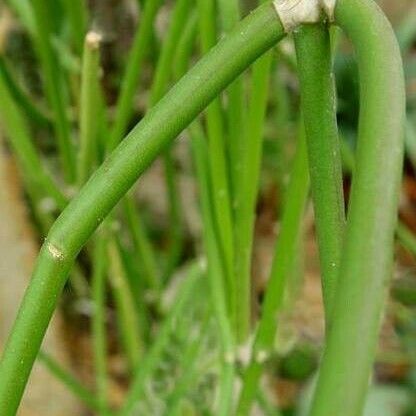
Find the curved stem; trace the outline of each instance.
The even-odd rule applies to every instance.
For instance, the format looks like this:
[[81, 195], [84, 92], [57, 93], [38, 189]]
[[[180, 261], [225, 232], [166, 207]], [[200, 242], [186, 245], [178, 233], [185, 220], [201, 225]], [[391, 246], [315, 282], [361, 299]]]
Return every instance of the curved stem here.
[[353, 180], [345, 238], [337, 287], [331, 317], [331, 324], [311, 412], [311, 416], [325, 416], [329, 415], [354, 416], [361, 414], [368, 385], [388, 282], [392, 269], [393, 237], [397, 218], [398, 197], [403, 155], [403, 132], [405, 108], [405, 96], [402, 64], [399, 49], [390, 25], [376, 4], [369, 0], [338, 0], [335, 12], [336, 23], [344, 30], [355, 46], [359, 68], [361, 91], [359, 130], [356, 171]]
[[79, 251], [99, 225], [144, 171], [166, 147], [218, 94], [256, 59], [284, 36], [284, 31], [271, 3], [258, 8], [233, 29], [234, 30], [193, 67], [146, 116], [102, 165], [64, 211], [54, 225], [42, 248], [29, 286], [26, 293], [0, 363], [0, 415], [11, 416], [16, 412], [35, 358], [72, 264]]
[[342, 166], [336, 118], [336, 109], [335, 86], [332, 74], [332, 64], [329, 31], [324, 22], [313, 25], [305, 25], [299, 28], [294, 35], [300, 81], [301, 97], [307, 144], [309, 168], [321, 267], [323, 292], [326, 320], [328, 325], [335, 292], [343, 241], [345, 220], [342, 175]]

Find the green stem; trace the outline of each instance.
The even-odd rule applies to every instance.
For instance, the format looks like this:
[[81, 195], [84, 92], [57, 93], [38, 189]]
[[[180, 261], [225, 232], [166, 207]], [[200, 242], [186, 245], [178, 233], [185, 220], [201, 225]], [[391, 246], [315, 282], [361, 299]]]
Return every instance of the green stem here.
[[117, 310], [118, 326], [122, 343], [131, 372], [134, 374], [143, 354], [143, 339], [140, 334], [139, 327], [139, 323], [134, 302], [122, 261], [119, 247], [114, 237], [110, 237], [107, 246], [110, 269], [109, 278]]
[[25, 181], [28, 187], [34, 192], [40, 193], [45, 197], [52, 197], [58, 208], [64, 209], [67, 204], [67, 200], [59, 188], [54, 182], [43, 166], [37, 151], [33, 144], [26, 121], [13, 99], [2, 74], [0, 72], [0, 115], [2, 122], [2, 126], [6, 134], [10, 144], [16, 156]]
[[219, 93], [254, 61], [284, 37], [284, 31], [272, 5], [265, 3], [236, 26], [234, 30], [193, 67], [141, 121], [96, 172], [64, 211], [52, 227], [39, 255], [32, 278], [4, 351], [0, 366], [0, 415], [11, 416], [16, 412], [34, 361], [72, 264], [80, 250], [103, 220], [153, 161], [174, 140]]
[[71, 40], [75, 50], [80, 57], [83, 50], [84, 40], [85, 34], [86, 36], [88, 15], [86, 0], [64, 0], [63, 3], [70, 27]]
[[[226, 106], [227, 132], [227, 147], [230, 165], [230, 192], [232, 201], [235, 201], [235, 193], [237, 192], [240, 176], [242, 172], [241, 162], [242, 152], [246, 143], [245, 141], [244, 130], [246, 111], [243, 79], [238, 78], [231, 84], [227, 90], [228, 98], [228, 105]], [[218, 12], [221, 18], [223, 29], [226, 35], [231, 31], [240, 18], [240, 13], [239, 0], [218, 0]]]
[[35, 17], [37, 30], [36, 43], [38, 53], [43, 71], [46, 93], [52, 111], [55, 131], [57, 137], [59, 152], [61, 163], [65, 177], [68, 182], [73, 183], [76, 176], [75, 150], [71, 141], [70, 128], [70, 124], [66, 113], [65, 100], [65, 93], [62, 75], [52, 48], [51, 39], [53, 35], [51, 17], [49, 11], [49, 6], [45, 0], [33, 0], [32, 4]]
[[[221, 104], [220, 100], [217, 97], [209, 106], [206, 111], [207, 132], [209, 147], [209, 160], [214, 212], [215, 212], [214, 223], [218, 233], [221, 261], [225, 271], [226, 290], [228, 294], [229, 306], [229, 311], [236, 333], [240, 332], [239, 327], [243, 327], [248, 318], [247, 316], [236, 317], [236, 294], [235, 279], [233, 279], [233, 234], [232, 211], [229, 182], [228, 181], [229, 175], [226, 156], [224, 129]], [[216, 44], [216, 23], [214, 11], [214, 4], [213, 0], [198, 0], [198, 8], [201, 39], [201, 49], [205, 54]]]
[[238, 155], [240, 170], [238, 174], [238, 185], [235, 191], [235, 224], [234, 228], [235, 238], [235, 262], [234, 277], [236, 281], [236, 316], [244, 316], [247, 320], [242, 327], [240, 341], [245, 340], [250, 331], [251, 302], [251, 265], [255, 218], [255, 213], [261, 166], [264, 124], [266, 114], [272, 59], [272, 53], [269, 52], [258, 60], [252, 67], [251, 94], [244, 138], [245, 143]]
[[128, 225], [132, 236], [134, 248], [138, 256], [144, 271], [145, 278], [150, 289], [154, 290], [157, 294], [160, 292], [161, 286], [155, 255], [151, 245], [145, 232], [144, 225], [136, 207], [135, 202], [132, 196], [128, 196], [123, 199], [123, 206]]
[[99, 412], [101, 408], [100, 404], [93, 394], [93, 393], [88, 390], [77, 380], [70, 374], [59, 365], [53, 358], [41, 350], [38, 355], [39, 360], [58, 380], [62, 382], [65, 386], [71, 393], [85, 404], [91, 410]]
[[332, 71], [332, 64], [329, 31], [325, 23], [319, 23], [312, 25], [305, 25], [299, 28], [294, 34], [300, 83], [301, 99], [307, 141], [308, 157], [313, 201], [322, 277], [322, 282], [326, 321], [328, 325], [332, 309], [339, 269], [344, 234], [345, 218], [342, 175], [342, 166], [336, 118], [335, 87]]
[[92, 297], [94, 304], [94, 313], [92, 317], [92, 335], [94, 360], [96, 397], [100, 407], [99, 415], [106, 415], [107, 406], [108, 388], [107, 363], [107, 348], [106, 325], [106, 280], [107, 258], [107, 240], [105, 235], [101, 232], [97, 237], [96, 243], [94, 249], [92, 284]]
[[[235, 371], [233, 335], [227, 312], [227, 305], [224, 284], [224, 270], [221, 265], [217, 235], [214, 225], [215, 213], [212, 202], [211, 185], [209, 179], [209, 167], [207, 157], [207, 145], [203, 129], [199, 122], [195, 121], [189, 128], [191, 139], [191, 147], [199, 190], [203, 228], [203, 239], [207, 255], [210, 284], [210, 291], [215, 317], [219, 328], [223, 355], [219, 386], [219, 399], [216, 414], [220, 416], [229, 416], [233, 394]], [[179, 42], [175, 62], [175, 74], [178, 79], [186, 72], [194, 44], [197, 26], [197, 19], [191, 19]]]
[[98, 102], [97, 97], [99, 86], [100, 58], [100, 35], [95, 32], [89, 32], [85, 38], [84, 47], [82, 68], [81, 91], [80, 114], [79, 120], [80, 126], [80, 139], [78, 159], [78, 173], [77, 178], [78, 186], [81, 187], [87, 180], [92, 169], [95, 151], [97, 147], [96, 143], [98, 127], [97, 118], [97, 114]]
[[309, 191], [309, 179], [305, 137], [302, 127], [302, 132], [299, 142], [290, 182], [287, 190], [286, 197], [279, 235], [277, 240], [271, 273], [266, 289], [262, 307], [261, 316], [252, 350], [252, 359], [243, 376], [243, 385], [239, 400], [237, 411], [237, 416], [244, 416], [250, 414], [251, 407], [256, 397], [259, 382], [263, 369], [264, 363], [272, 352], [276, 333], [276, 317], [281, 308], [284, 296], [287, 279], [292, 271], [297, 255], [299, 237], [305, 206]]
[[201, 275], [202, 271], [199, 264], [195, 264], [190, 268], [185, 281], [180, 288], [176, 299], [174, 305], [169, 312], [165, 320], [161, 325], [154, 341], [143, 359], [142, 364], [138, 369], [134, 377], [129, 391], [123, 405], [118, 414], [120, 416], [129, 416], [143, 396], [145, 384], [149, 377], [152, 375], [160, 361], [162, 353], [169, 344], [170, 338], [175, 322], [184, 312], [186, 307], [194, 292], [195, 286]]
[[46, 127], [50, 126], [51, 121], [44, 109], [37, 105], [23, 88], [19, 84], [13, 75], [7, 64], [5, 57], [0, 53], [0, 75], [4, 80], [13, 98], [31, 120], [39, 125], [39, 126]]
[[[149, 108], [153, 107], [162, 97], [166, 91], [169, 80], [172, 75], [172, 62], [184, 27], [188, 18], [191, 5], [190, 0], [178, 0], [175, 5], [172, 14], [171, 22], [162, 47], [156, 69], [154, 79], [150, 93], [150, 97]], [[183, 238], [183, 223], [181, 215], [181, 211], [174, 159], [169, 149], [163, 156], [165, 172], [165, 179], [168, 197], [169, 205], [170, 237], [170, 248], [163, 280], [165, 281], [170, 276], [178, 261], [182, 252]]]
[[335, 21], [346, 33], [355, 47], [359, 67], [361, 99], [356, 169], [353, 180], [348, 213], [348, 219], [338, 282], [331, 318], [331, 326], [328, 336], [310, 416], [325, 416], [329, 415], [354, 416], [362, 412], [376, 347], [381, 316], [385, 300], [386, 290], [392, 270], [393, 237], [397, 219], [398, 195], [402, 169], [403, 149], [403, 131], [405, 111], [405, 95], [402, 64], [399, 49], [390, 24], [375, 3], [370, 0], [338, 0], [335, 11]]
[[130, 118], [132, 114], [133, 100], [142, 70], [142, 64], [148, 50], [149, 42], [152, 36], [154, 21], [162, 0], [146, 0], [144, 8], [138, 28], [133, 41], [125, 72], [122, 79], [120, 94], [117, 103], [115, 113], [114, 123], [108, 143], [109, 150], [112, 151], [118, 144], [123, 137], [127, 129]]

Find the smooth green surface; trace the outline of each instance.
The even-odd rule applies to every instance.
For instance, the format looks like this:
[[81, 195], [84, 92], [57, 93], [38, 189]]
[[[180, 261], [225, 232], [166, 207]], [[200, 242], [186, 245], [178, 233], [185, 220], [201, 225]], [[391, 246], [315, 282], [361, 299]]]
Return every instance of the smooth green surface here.
[[356, 51], [360, 77], [360, 118], [356, 165], [349, 205], [348, 219], [339, 276], [331, 318], [330, 327], [310, 416], [357, 416], [362, 412], [378, 337], [381, 315], [392, 270], [393, 238], [397, 219], [398, 193], [401, 175], [403, 152], [403, 132], [405, 109], [405, 96], [402, 65], [399, 49], [390, 24], [375, 3], [370, 0], [338, 0], [335, 12], [336, 24], [340, 26], [351, 40]]
[[96, 145], [98, 126], [98, 122], [96, 113], [98, 106], [98, 101], [97, 97], [99, 89], [100, 55], [100, 34], [93, 32], [89, 32], [84, 43], [83, 60], [82, 65], [80, 114], [79, 117], [79, 144], [77, 170], [77, 183], [79, 187], [82, 187], [88, 179], [94, 164], [94, 160]]
[[77, 254], [98, 226], [143, 172], [174, 139], [218, 94], [256, 59], [284, 36], [283, 29], [271, 4], [266, 4], [258, 9], [236, 26], [234, 30], [193, 67], [147, 115], [122, 143], [107, 159], [60, 216], [52, 228], [43, 246], [32, 277], [0, 363], [0, 415], [11, 416], [16, 412], [29, 374], [70, 269]]
[[301, 100], [307, 143], [310, 177], [320, 261], [326, 321], [329, 322], [337, 281], [343, 241], [345, 220], [341, 158], [336, 117], [336, 105], [335, 86], [332, 71], [332, 63], [329, 31], [325, 22], [314, 25], [304, 25], [297, 30], [294, 35], [300, 83]]

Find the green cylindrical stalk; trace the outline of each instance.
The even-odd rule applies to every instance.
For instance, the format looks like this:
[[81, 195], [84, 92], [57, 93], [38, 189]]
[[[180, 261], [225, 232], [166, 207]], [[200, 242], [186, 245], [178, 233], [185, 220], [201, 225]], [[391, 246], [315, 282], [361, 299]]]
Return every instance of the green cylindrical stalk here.
[[257, 58], [284, 37], [284, 30], [271, 4], [266, 4], [252, 13], [245, 19], [203, 59], [196, 64], [146, 116], [107, 159], [63, 212], [52, 228], [42, 248], [34, 272], [6, 346], [0, 365], [0, 415], [11, 416], [16, 412], [35, 358], [72, 264], [79, 251], [99, 225], [138, 178], [155, 159], [223, 89], [247, 68]]
[[95, 32], [89, 32], [85, 38], [84, 47], [82, 68], [81, 91], [80, 116], [79, 118], [80, 128], [80, 138], [78, 160], [78, 169], [77, 182], [79, 187], [83, 186], [93, 169], [94, 151], [97, 148], [96, 143], [98, 127], [97, 110], [99, 102], [97, 98], [99, 91], [99, 86], [100, 56], [99, 50], [100, 44], [100, 35]]
[[332, 73], [332, 65], [329, 30], [325, 23], [301, 26], [294, 34], [301, 93], [301, 103], [306, 133], [310, 176], [316, 228], [318, 240], [326, 321], [329, 322], [335, 293], [343, 242], [345, 219], [342, 174], [342, 166], [336, 116], [336, 108], [335, 85]]
[[349, 206], [348, 219], [338, 282], [331, 317], [331, 324], [311, 411], [311, 416], [356, 416], [362, 412], [376, 347], [381, 315], [385, 300], [386, 291], [392, 270], [393, 240], [395, 226], [397, 221], [398, 193], [401, 176], [403, 153], [403, 132], [405, 109], [405, 95], [402, 64], [399, 49], [391, 26], [376, 4], [370, 0], [338, 0], [335, 12], [335, 21], [346, 33], [355, 47], [360, 75], [360, 113], [356, 168], [353, 180]]

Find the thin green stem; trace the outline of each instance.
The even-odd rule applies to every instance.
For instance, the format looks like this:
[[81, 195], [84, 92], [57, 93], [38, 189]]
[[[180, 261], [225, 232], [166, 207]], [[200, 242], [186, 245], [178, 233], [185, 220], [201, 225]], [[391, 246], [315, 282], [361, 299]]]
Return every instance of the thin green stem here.
[[70, 27], [70, 32], [72, 43], [77, 54], [81, 56], [83, 50], [84, 40], [86, 33], [87, 29], [88, 13], [87, 7], [86, 0], [64, 0], [63, 3]]
[[272, 352], [276, 333], [276, 317], [282, 306], [287, 280], [292, 270], [297, 257], [298, 244], [306, 202], [309, 192], [309, 179], [305, 135], [302, 128], [297, 151], [294, 162], [290, 182], [288, 186], [279, 235], [276, 245], [272, 268], [266, 290], [261, 312], [261, 316], [253, 345], [251, 361], [243, 376], [243, 385], [238, 404], [237, 415], [242, 416], [250, 414], [251, 407], [256, 397], [259, 382], [265, 362]]
[[100, 404], [92, 392], [87, 389], [77, 380], [70, 374], [59, 365], [51, 356], [41, 350], [38, 355], [38, 359], [59, 381], [63, 383], [68, 390], [76, 397], [80, 400], [91, 410], [99, 412], [101, 408]]
[[26, 121], [13, 99], [6, 82], [0, 72], [0, 117], [2, 121], [2, 125], [11, 146], [16, 156], [25, 181], [28, 187], [44, 197], [51, 197], [59, 209], [64, 209], [67, 204], [67, 200], [59, 188], [54, 182], [51, 176], [47, 173], [33, 144]]
[[77, 184], [80, 188], [86, 182], [92, 170], [95, 151], [97, 147], [96, 143], [98, 127], [98, 119], [96, 114], [98, 105], [97, 98], [99, 86], [100, 58], [100, 35], [95, 32], [89, 32], [85, 38], [84, 47], [82, 68], [80, 114], [79, 118], [80, 130], [80, 138], [78, 160]]
[[92, 288], [92, 297], [94, 304], [94, 313], [92, 317], [92, 334], [94, 361], [96, 395], [100, 410], [99, 415], [106, 415], [107, 408], [108, 386], [107, 363], [107, 348], [106, 325], [106, 282], [107, 260], [107, 240], [105, 235], [101, 232], [97, 237], [94, 248], [93, 263]]
[[[207, 132], [209, 147], [209, 162], [214, 210], [215, 213], [214, 224], [218, 232], [221, 261], [225, 271], [226, 290], [228, 294], [229, 311], [236, 333], [240, 332], [238, 328], [245, 326], [237, 324], [237, 320], [245, 323], [248, 320], [246, 316], [236, 317], [236, 299], [237, 295], [235, 285], [235, 279], [233, 279], [233, 260], [234, 256], [233, 249], [233, 227], [231, 202], [229, 182], [229, 174], [226, 157], [225, 138], [221, 104], [220, 100], [217, 97], [209, 106], [206, 111]], [[201, 41], [201, 49], [205, 54], [216, 44], [216, 23], [214, 11], [214, 4], [213, 0], [198, 0], [198, 7]]]
[[[242, 78], [237, 78], [230, 86], [227, 90], [228, 98], [228, 103], [226, 107], [227, 131], [227, 148], [230, 166], [230, 192], [232, 201], [234, 201], [238, 186], [241, 173], [242, 173], [241, 162], [242, 154], [245, 144], [244, 128], [246, 117], [246, 109], [244, 91], [244, 84]], [[218, 12], [221, 18], [223, 31], [227, 34], [231, 30], [240, 19], [239, 0], [218, 0]]]
[[[189, 128], [192, 153], [199, 190], [203, 228], [204, 232], [203, 236], [204, 244], [207, 253], [208, 269], [208, 276], [210, 280], [210, 291], [215, 317], [219, 328], [223, 355], [219, 385], [219, 398], [216, 412], [217, 416], [228, 416], [231, 408], [234, 386], [235, 373], [236, 373], [234, 357], [234, 344], [233, 335], [227, 311], [227, 304], [224, 284], [225, 280], [219, 253], [217, 233], [214, 226], [215, 212], [213, 206], [207, 154], [208, 150], [203, 128], [196, 120]], [[196, 37], [197, 19], [191, 19], [179, 42], [175, 62], [175, 74], [178, 79], [186, 72]]]
[[134, 199], [130, 196], [123, 199], [123, 206], [128, 225], [132, 236], [134, 248], [139, 258], [139, 261], [144, 271], [145, 278], [150, 289], [155, 291], [157, 294], [160, 292], [161, 286], [158, 269], [154, 252], [145, 232], [144, 225], [141, 217], [136, 208]]
[[[171, 22], [161, 49], [150, 93], [149, 108], [153, 107], [162, 97], [166, 91], [169, 81], [172, 76], [172, 63], [175, 54], [176, 48], [189, 15], [191, 4], [191, 0], [178, 0], [175, 5], [172, 13]], [[164, 281], [170, 276], [178, 261], [182, 252], [183, 238], [183, 221], [181, 217], [181, 211], [175, 165], [170, 149], [163, 155], [165, 179], [168, 197], [169, 205], [170, 239], [170, 248], [163, 279]]]
[[76, 171], [75, 150], [71, 141], [70, 128], [70, 124], [66, 112], [66, 105], [65, 90], [63, 80], [62, 73], [58, 67], [57, 59], [52, 48], [51, 39], [53, 35], [51, 17], [49, 11], [48, 1], [43, 0], [33, 0], [32, 4], [36, 22], [36, 45], [43, 71], [46, 95], [53, 114], [53, 121], [58, 144], [60, 158], [63, 171], [68, 182], [73, 183], [76, 176]]
[[34, 272], [0, 362], [0, 415], [11, 416], [16, 412], [35, 358], [73, 262], [80, 250], [103, 220], [155, 159], [197, 116], [219, 93], [254, 61], [284, 37], [285, 33], [272, 5], [265, 3], [236, 26], [234, 30], [191, 69], [141, 121], [96, 172], [63, 212], [52, 228], [41, 250]]
[[235, 261], [234, 278], [236, 282], [236, 308], [235, 315], [244, 316], [247, 320], [242, 328], [240, 341], [244, 340], [248, 335], [250, 331], [251, 303], [251, 265], [256, 203], [257, 197], [261, 166], [264, 124], [266, 114], [272, 59], [272, 53], [268, 52], [255, 63], [252, 68], [251, 93], [244, 137], [244, 145], [238, 155], [238, 163], [240, 167], [237, 177], [238, 186], [235, 190], [235, 223], [234, 227], [235, 239]]
[[50, 117], [46, 114], [45, 110], [36, 104], [24, 89], [20, 86], [6, 62], [6, 58], [2, 55], [0, 50], [0, 76], [2, 76], [13, 98], [22, 109], [26, 115], [28, 117], [35, 123], [43, 127], [48, 127], [51, 123]]
[[329, 30], [324, 22], [312, 25], [305, 25], [299, 28], [294, 35], [300, 83], [301, 99], [306, 134], [311, 185], [322, 276], [323, 295], [325, 310], [326, 322], [329, 323], [335, 294], [344, 235], [345, 217], [342, 175], [342, 166], [336, 118], [336, 109], [335, 86], [332, 71], [332, 63]]
[[123, 405], [118, 414], [120, 416], [126, 416], [130, 415], [145, 393], [144, 389], [146, 381], [152, 375], [160, 361], [162, 353], [169, 344], [170, 338], [175, 322], [184, 312], [186, 307], [194, 292], [195, 286], [201, 276], [202, 272], [201, 268], [199, 264], [193, 264], [187, 274], [186, 279], [180, 288], [175, 302], [159, 329], [158, 333], [151, 346], [143, 358], [142, 365], [138, 368], [133, 380], [129, 391]]
[[375, 3], [370, 0], [338, 0], [335, 11], [335, 21], [346, 33], [355, 47], [360, 74], [360, 113], [355, 175], [353, 179], [348, 214], [348, 218], [338, 281], [331, 317], [331, 327], [328, 335], [310, 416], [325, 416], [329, 415], [354, 416], [362, 412], [376, 347], [382, 311], [385, 301], [386, 289], [391, 275], [394, 232], [397, 220], [398, 194], [401, 177], [403, 154], [403, 131], [405, 112], [405, 94], [402, 63], [399, 48], [390, 24]]
[[108, 148], [111, 152], [115, 148], [123, 137], [126, 131], [132, 114], [133, 100], [142, 70], [142, 64], [148, 50], [149, 44], [149, 40], [152, 38], [154, 21], [158, 10], [163, 0], [146, 0], [142, 15], [133, 42], [121, 84], [120, 93], [117, 103], [115, 113], [114, 123], [108, 143]]
[[144, 351], [143, 340], [139, 330], [139, 323], [134, 302], [122, 261], [118, 245], [114, 238], [110, 237], [107, 246], [110, 270], [109, 277], [110, 283], [112, 287], [112, 292], [116, 306], [118, 322], [118, 327], [122, 343], [130, 370], [134, 373], [140, 361]]

